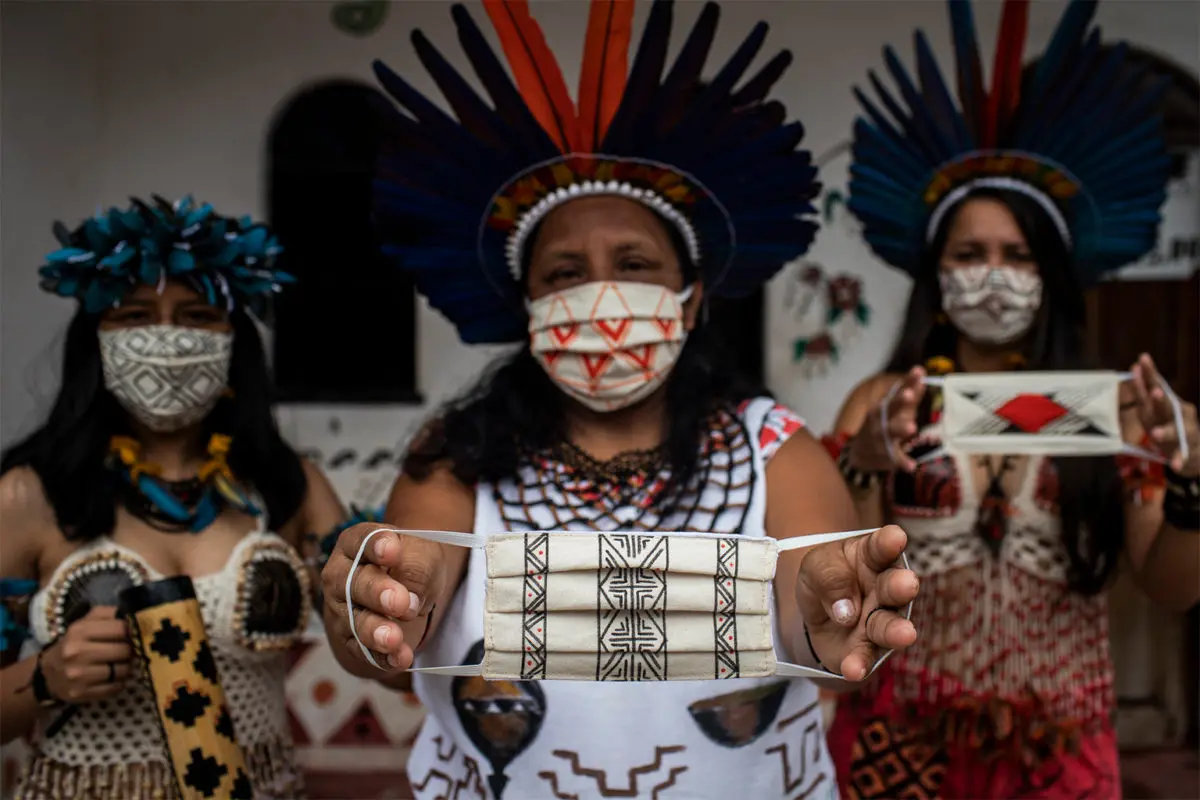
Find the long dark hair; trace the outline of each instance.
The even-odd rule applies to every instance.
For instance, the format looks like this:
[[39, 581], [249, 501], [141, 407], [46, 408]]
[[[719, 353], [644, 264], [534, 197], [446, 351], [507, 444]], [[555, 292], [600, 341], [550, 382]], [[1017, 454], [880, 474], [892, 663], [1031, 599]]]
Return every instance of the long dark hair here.
[[[69, 324], [65, 341], [61, 386], [46, 422], [28, 437], [7, 450], [0, 459], [0, 474], [22, 465], [32, 468], [39, 478], [59, 526], [68, 540], [85, 542], [113, 532], [121, 479], [105, 466], [112, 435], [131, 433], [127, 417], [104, 385], [97, 331], [99, 317], [79, 309]], [[223, 399], [203, 423], [205, 436], [220, 432], [233, 437], [228, 462], [237, 479], [258, 492], [265, 503], [269, 526], [276, 529], [292, 518], [301, 506], [308, 485], [300, 458], [283, 440], [271, 412], [272, 393], [262, 341], [250, 316], [238, 309], [230, 315], [234, 336], [229, 381], [234, 397]]]
[[[490, 370], [475, 386], [437, 411], [433, 423], [412, 443], [403, 463], [403, 471], [418, 480], [426, 478], [438, 464], [447, 464], [457, 479], [470, 486], [481, 480], [491, 483], [516, 475], [522, 458], [562, 442], [567, 436], [564, 412], [565, 398], [525, 346]], [[700, 314], [668, 379], [665, 399], [670, 410], [664, 456], [670, 471], [669, 485], [660, 494], [660, 512], [665, 514], [698, 473], [700, 448], [713, 413], [721, 409], [731, 409], [745, 399], [768, 394], [740, 373], [722, 342], [714, 334]], [[660, 219], [678, 255], [686, 286], [698, 274], [675, 227]], [[526, 247], [524, 270], [528, 273], [530, 245]], [[528, 240], [534, 242], [539, 232], [535, 230]]]
[[[967, 200], [986, 197], [1002, 203], [1011, 211], [1027, 242], [1043, 282], [1042, 304], [1020, 353], [1027, 367], [1036, 370], [1074, 370], [1096, 368], [1087, 355], [1084, 342], [1085, 302], [1069, 250], [1047, 213], [1033, 200], [1022, 193], [984, 188], [972, 192], [946, 214], [912, 287], [903, 330], [887, 369], [900, 374], [935, 357], [957, 358], [958, 331], [942, 315], [942, 299], [938, 276], [939, 263], [952, 223]], [[1115, 461], [1110, 457], [1053, 458], [1058, 478], [1062, 538], [1070, 561], [1069, 586], [1082, 594], [1094, 594], [1104, 589], [1114, 572], [1124, 546], [1125, 532], [1121, 485]], [[929, 401], [922, 408], [922, 416], [928, 421]]]

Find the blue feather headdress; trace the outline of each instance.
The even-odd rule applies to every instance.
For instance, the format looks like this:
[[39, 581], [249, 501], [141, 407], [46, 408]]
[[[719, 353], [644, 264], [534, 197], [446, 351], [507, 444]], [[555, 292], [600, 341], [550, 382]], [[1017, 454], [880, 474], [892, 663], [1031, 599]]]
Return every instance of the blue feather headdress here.
[[162, 287], [169, 280], [186, 282], [213, 304], [232, 309], [239, 306], [261, 313], [267, 298], [295, 279], [272, 267], [282, 249], [265, 224], [252, 222], [248, 216], [238, 219], [218, 216], [209, 204], [195, 205], [189, 196], [172, 204], [154, 195], [153, 206], [135, 198], [127, 210], [113, 208], [88, 219], [71, 232], [59, 221], [52, 229], [62, 248], [47, 255], [47, 264], [40, 269], [41, 287], [60, 296], [78, 298], [88, 312], [96, 313], [116, 305], [130, 291], [142, 283]]
[[1126, 45], [1101, 49], [1099, 30], [1090, 30], [1097, 0], [1072, 0], [1033, 74], [1023, 82], [1021, 71], [1029, 0], [1005, 0], [990, 93], [984, 90], [980, 54], [969, 0], [948, 0], [957, 66], [958, 105], [954, 102], [922, 31], [915, 32], [917, 79], [915, 83], [890, 46], [884, 49], [885, 62], [899, 89], [898, 97], [886, 89], [873, 71], [868, 74], [882, 109], [856, 88], [855, 93], [867, 116], [855, 122], [849, 207], [863, 223], [864, 237], [880, 258], [911, 275], [917, 272], [923, 252], [950, 208], [977, 187], [1019, 191], [1037, 201], [1054, 222], [1071, 251], [1085, 284], [1142, 256], [1154, 246], [1170, 165], [1157, 107], [1168, 82], [1138, 94], [1146, 73], [1124, 71]]
[[507, 71], [464, 7], [451, 8], [460, 42], [491, 102], [482, 99], [419, 30], [413, 33], [414, 48], [454, 114], [447, 114], [379, 61], [374, 65], [379, 80], [396, 102], [376, 184], [376, 210], [387, 254], [415, 276], [417, 288], [454, 324], [465, 343], [511, 343], [527, 336], [520, 270], [521, 253], [539, 222], [556, 206], [582, 195], [617, 194], [647, 205], [679, 231], [711, 294], [743, 297], [809, 248], [816, 231], [812, 202], [819, 188], [809, 152], [797, 149], [804, 132], [799, 122], [785, 124], [784, 107], [765, 98], [790, 62], [790, 53], [780, 53], [751, 78], [742, 80], [765, 40], [767, 26], [761, 22], [708, 84], [700, 78], [715, 35], [719, 8], [709, 2], [670, 68], [666, 70], [672, 15], [670, 0], [654, 3], [631, 68], [627, 69], [634, 0], [592, 0], [577, 99], [572, 102], [558, 64], [524, 0], [484, 0], [508, 63]]

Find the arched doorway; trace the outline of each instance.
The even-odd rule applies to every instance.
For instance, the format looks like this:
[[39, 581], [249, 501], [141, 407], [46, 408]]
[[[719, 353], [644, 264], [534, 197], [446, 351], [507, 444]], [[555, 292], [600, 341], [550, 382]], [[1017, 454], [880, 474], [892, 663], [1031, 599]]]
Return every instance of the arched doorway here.
[[300, 279], [279, 297], [275, 310], [274, 367], [281, 401], [292, 403], [420, 403], [416, 388], [416, 307], [412, 280], [383, 257], [372, 221], [371, 185], [382, 133], [381, 110], [387, 103], [373, 87], [355, 81], [333, 80], [305, 87], [286, 100], [272, 125], [268, 140], [268, 215], [284, 248], [279, 267]]

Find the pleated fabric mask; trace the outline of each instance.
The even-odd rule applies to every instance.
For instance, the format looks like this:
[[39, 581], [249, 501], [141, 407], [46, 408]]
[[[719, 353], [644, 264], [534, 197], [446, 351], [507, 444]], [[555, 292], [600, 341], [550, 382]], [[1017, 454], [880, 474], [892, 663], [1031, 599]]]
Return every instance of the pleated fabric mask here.
[[[1120, 384], [1132, 377], [1131, 373], [1108, 371], [1041, 372], [1023, 371], [1000, 373], [961, 373], [924, 379], [925, 384], [943, 389], [941, 446], [917, 460], [923, 462], [948, 454], [994, 454], [1064, 456], [1095, 456], [1127, 454], [1154, 461], [1165, 461], [1159, 453], [1123, 441], [1120, 417]], [[1179, 399], [1164, 380], [1161, 385], [1174, 410], [1174, 420], [1185, 459], [1187, 448]], [[881, 406], [884, 413], [900, 384], [896, 384]]]
[[[452, 545], [484, 549], [487, 567], [484, 654], [481, 664], [419, 667], [410, 671], [449, 676], [481, 676], [489, 680], [562, 680], [621, 681], [706, 680], [771, 676], [832, 678], [835, 673], [778, 660], [774, 636], [773, 580], [779, 553], [871, 533], [875, 529], [785, 538], [690, 533], [556, 532], [503, 533], [488, 535], [381, 528], [365, 537], [347, 580], [347, 606], [354, 629], [349, 587], [371, 537], [386, 530]], [[379, 667], [372, 653], [354, 632], [366, 660]], [[891, 653], [881, 656], [872, 671]]]

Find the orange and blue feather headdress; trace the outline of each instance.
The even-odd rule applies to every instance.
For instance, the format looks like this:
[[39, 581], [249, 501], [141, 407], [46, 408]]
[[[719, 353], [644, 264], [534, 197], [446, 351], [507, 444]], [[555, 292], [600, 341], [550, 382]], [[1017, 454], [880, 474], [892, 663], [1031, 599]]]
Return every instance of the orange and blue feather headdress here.
[[913, 276], [947, 212], [976, 188], [1008, 189], [1028, 195], [1046, 211], [1070, 250], [1085, 284], [1144, 255], [1154, 246], [1170, 165], [1157, 108], [1168, 81], [1140, 92], [1146, 73], [1124, 70], [1126, 45], [1102, 49], [1099, 30], [1091, 28], [1097, 0], [1073, 0], [1064, 13], [1043, 56], [1023, 81], [1022, 62], [1029, 0], [1006, 0], [1003, 9], [990, 91], [986, 92], [970, 0], [948, 0], [956, 60], [957, 104], [949, 91], [922, 31], [915, 32], [916, 83], [889, 46], [884, 49], [885, 64], [899, 88], [898, 95], [888, 90], [872, 70], [869, 75], [879, 106], [856, 88], [855, 94], [866, 115], [855, 122], [849, 206], [863, 224], [864, 238], [881, 259]]
[[630, 69], [633, 0], [592, 0], [578, 94], [573, 103], [557, 62], [525, 0], [483, 0], [509, 66], [507, 71], [463, 6], [452, 7], [459, 41], [490, 101], [481, 98], [419, 30], [412, 34], [415, 50], [454, 114], [447, 114], [379, 61], [374, 66], [379, 80], [395, 102], [376, 184], [376, 212], [387, 254], [415, 276], [417, 288], [453, 323], [466, 343], [513, 342], [527, 336], [521, 277], [521, 253], [540, 221], [558, 205], [584, 195], [617, 194], [647, 205], [679, 232], [711, 295], [745, 296], [809, 248], [816, 231], [812, 201], [819, 188], [809, 152], [797, 148], [805, 132], [799, 122], [786, 123], [784, 107], [765, 98], [791, 61], [782, 51], [753, 76], [743, 80], [766, 38], [767, 26], [761, 22], [708, 83], [700, 78], [715, 35], [719, 12], [716, 3], [707, 4], [673, 63], [666, 68], [673, 9], [669, 0], [654, 2]]

